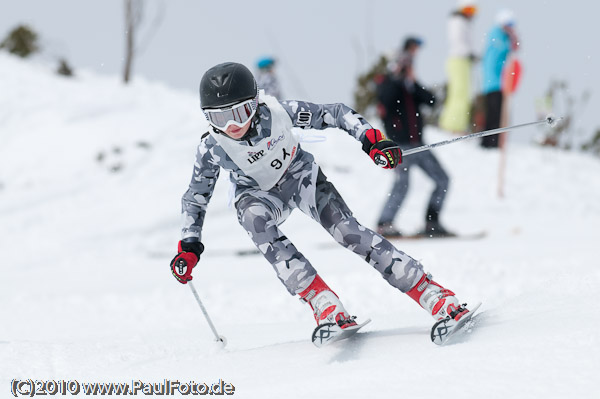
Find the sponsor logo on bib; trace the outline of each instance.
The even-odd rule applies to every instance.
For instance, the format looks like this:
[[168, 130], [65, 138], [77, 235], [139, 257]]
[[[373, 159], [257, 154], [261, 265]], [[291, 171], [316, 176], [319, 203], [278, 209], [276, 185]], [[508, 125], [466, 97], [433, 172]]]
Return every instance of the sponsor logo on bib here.
[[264, 156], [265, 152], [264, 150], [261, 150], [257, 152], [248, 152], [250, 158], [247, 159], [250, 164], [252, 164], [263, 156]]
[[276, 146], [280, 141], [284, 139], [284, 135], [282, 134], [278, 137], [268, 141], [267, 144], [267, 150], [270, 150]]

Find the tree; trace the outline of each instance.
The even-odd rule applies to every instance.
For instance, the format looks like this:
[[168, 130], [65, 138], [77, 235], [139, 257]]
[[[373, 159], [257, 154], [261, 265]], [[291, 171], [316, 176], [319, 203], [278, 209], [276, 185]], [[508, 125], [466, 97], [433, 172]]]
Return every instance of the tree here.
[[69, 77], [73, 76], [73, 71], [72, 67], [68, 64], [67, 60], [63, 58], [62, 58], [58, 60], [59, 64], [57, 71], [58, 74], [62, 76]]
[[6, 48], [11, 53], [19, 56], [25, 58], [40, 50], [38, 43], [38, 34], [26, 25], [20, 25], [11, 31], [7, 37], [0, 44], [0, 48]]
[[126, 51], [124, 71], [123, 79], [126, 84], [130, 81], [132, 67], [135, 54], [135, 36], [136, 30], [142, 19], [143, 4], [141, 0], [125, 0], [125, 25], [126, 47]]
[[593, 153], [598, 156], [600, 156], [600, 129], [597, 129], [593, 137], [587, 142], [583, 144], [581, 148], [585, 151], [589, 151]]
[[575, 117], [577, 113], [581, 114], [588, 102], [591, 96], [591, 90], [585, 89], [579, 97], [569, 87], [567, 80], [556, 80], [552, 79], [545, 96], [537, 100], [536, 106], [538, 115], [538, 119], [543, 119], [549, 114], [561, 116], [563, 119], [557, 126], [553, 127], [544, 126], [545, 134], [540, 143], [545, 146], [552, 146], [569, 150], [577, 147], [576, 143], [578, 137], [584, 134], [583, 129], [576, 124], [579, 118]]
[[[138, 33], [143, 19], [144, 9], [144, 5], [143, 0], [124, 0], [125, 10], [125, 29], [126, 49], [123, 79], [125, 84], [129, 83], [131, 77], [134, 59], [142, 51], [145, 46], [140, 46], [136, 45]], [[160, 3], [161, 9], [156, 13], [156, 17], [148, 33], [150, 34], [156, 31], [161, 22], [164, 11], [164, 3]], [[150, 35], [146, 36], [145, 45], [149, 42]]]
[[367, 117], [375, 113], [373, 110], [377, 103], [376, 94], [376, 87], [378, 82], [382, 79], [386, 72], [388, 61], [387, 56], [381, 55], [375, 64], [365, 73], [358, 77], [357, 87], [354, 93], [354, 104], [356, 111]]

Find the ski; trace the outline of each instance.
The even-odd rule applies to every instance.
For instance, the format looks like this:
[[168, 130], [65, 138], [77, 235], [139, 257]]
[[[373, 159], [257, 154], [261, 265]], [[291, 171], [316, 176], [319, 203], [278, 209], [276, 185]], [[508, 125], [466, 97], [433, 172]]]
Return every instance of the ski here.
[[352, 326], [347, 327], [343, 329], [335, 323], [325, 323], [316, 327], [312, 335], [312, 341], [315, 346], [320, 347], [326, 346], [334, 342], [348, 338], [357, 333], [360, 329], [372, 320], [368, 318], [365, 322]]
[[438, 345], [444, 345], [452, 341], [453, 337], [455, 337], [465, 330], [465, 328], [471, 325], [472, 318], [481, 305], [481, 303], [478, 303], [465, 315], [457, 321], [448, 317], [435, 323], [431, 330], [431, 341]]
[[476, 240], [485, 238], [487, 235], [487, 231], [483, 231], [479, 232], [466, 234], [438, 235], [430, 235], [424, 232], [413, 234], [398, 236], [385, 236], [383, 237], [389, 240], [408, 240], [431, 239], [444, 239], [467, 240]]
[[[430, 240], [438, 240], [447, 239], [464, 241], [477, 240], [487, 237], [487, 231], [480, 231], [480, 232], [452, 235], [429, 235], [423, 232], [399, 236], [391, 236], [383, 235], [387, 240], [394, 241]], [[212, 256], [236, 256], [243, 257], [256, 256], [261, 254], [258, 249], [238, 249], [234, 251], [222, 251], [218, 252], [214, 250], [210, 252]], [[318, 249], [324, 249], [339, 248], [339, 244], [335, 242], [324, 242], [317, 245]]]

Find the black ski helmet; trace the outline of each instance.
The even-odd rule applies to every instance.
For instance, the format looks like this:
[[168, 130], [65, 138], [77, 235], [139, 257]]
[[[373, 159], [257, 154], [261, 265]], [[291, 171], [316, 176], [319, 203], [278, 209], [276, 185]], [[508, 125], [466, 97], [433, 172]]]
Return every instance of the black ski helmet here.
[[253, 75], [249, 69], [242, 64], [231, 62], [227, 62], [215, 66], [206, 71], [201, 80], [199, 89], [201, 106], [203, 108], [220, 108], [236, 104], [249, 99], [256, 97], [258, 93], [257, 83]]

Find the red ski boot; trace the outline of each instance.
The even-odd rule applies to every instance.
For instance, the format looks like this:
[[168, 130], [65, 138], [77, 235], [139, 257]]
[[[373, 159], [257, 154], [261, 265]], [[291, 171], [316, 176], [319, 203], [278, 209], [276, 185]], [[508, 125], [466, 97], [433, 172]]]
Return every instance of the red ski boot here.
[[454, 293], [431, 280], [431, 275], [426, 273], [419, 281], [407, 294], [421, 306], [430, 313], [435, 320], [440, 320], [449, 317], [457, 321], [469, 311], [465, 306], [460, 304]]
[[325, 283], [317, 274], [313, 281], [304, 291], [300, 293], [301, 300], [310, 304], [316, 321], [318, 325], [326, 323], [334, 323], [343, 329], [352, 326], [356, 325], [354, 318], [349, 315], [337, 296]]

